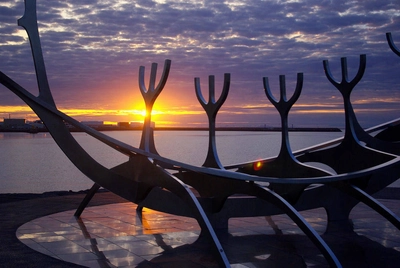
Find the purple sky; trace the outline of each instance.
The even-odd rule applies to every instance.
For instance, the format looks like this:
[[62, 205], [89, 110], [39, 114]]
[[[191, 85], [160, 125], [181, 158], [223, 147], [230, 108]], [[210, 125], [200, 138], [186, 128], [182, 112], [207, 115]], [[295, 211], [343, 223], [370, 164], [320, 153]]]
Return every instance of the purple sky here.
[[[157, 62], [161, 73], [164, 59], [172, 59], [171, 73], [166, 86], [156, 103], [155, 110], [162, 113], [152, 116], [156, 123], [184, 126], [204, 126], [206, 117], [195, 96], [193, 82], [194, 77], [200, 77], [204, 96], [208, 96], [208, 75], [215, 75], [217, 97], [222, 89], [223, 73], [231, 73], [231, 86], [228, 98], [217, 117], [217, 126], [279, 126], [279, 117], [265, 95], [261, 78], [268, 76], [275, 98], [279, 98], [279, 75], [285, 74], [289, 98], [295, 86], [297, 72], [304, 72], [304, 83], [302, 95], [289, 114], [289, 123], [295, 126], [344, 127], [341, 96], [325, 77], [322, 64], [323, 60], [328, 59], [335, 78], [340, 79], [340, 57], [348, 57], [349, 76], [351, 80], [358, 69], [360, 54], [367, 54], [367, 68], [363, 78], [353, 91], [352, 100], [362, 127], [367, 127], [400, 117], [400, 58], [392, 52], [386, 42], [385, 33], [391, 32], [396, 45], [400, 46], [400, 1], [394, 1], [227, 1], [175, 1], [123, 0], [115, 1], [71, 0], [61, 1], [37, 0], [37, 8], [39, 28], [49, 81], [58, 108], [80, 120], [138, 121], [135, 111], [143, 109], [143, 102], [138, 87], [138, 67], [144, 65], [148, 74], [152, 62]], [[32, 58], [26, 34], [16, 22], [24, 13], [24, 2], [20, 0], [4, 1], [0, 2], [0, 70], [32, 92], [37, 92]], [[0, 117], [30, 117], [29, 112], [23, 111], [17, 113], [11, 106], [25, 105], [7, 89], [0, 85]]]

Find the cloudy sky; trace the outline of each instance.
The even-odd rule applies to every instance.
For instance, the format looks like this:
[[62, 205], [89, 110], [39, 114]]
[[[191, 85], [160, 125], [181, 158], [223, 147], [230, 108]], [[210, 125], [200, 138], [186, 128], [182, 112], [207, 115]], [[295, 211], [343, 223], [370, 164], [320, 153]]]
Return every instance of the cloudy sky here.
[[[400, 1], [354, 1], [298, 0], [284, 1], [274, 0], [266, 1], [246, 0], [224, 1], [206, 0], [202, 1], [178, 0], [67, 0], [63, 1], [37, 0], [38, 23], [50, 86], [58, 108], [79, 120], [141, 121], [144, 104], [138, 88], [138, 67], [144, 65], [148, 76], [152, 62], [158, 62], [158, 77], [161, 73], [165, 59], [172, 59], [170, 76], [164, 89], [156, 103], [153, 118], [157, 125], [192, 126], [205, 126], [206, 117], [195, 95], [193, 77], [200, 77], [203, 93], [208, 100], [208, 75], [215, 75], [217, 98], [221, 91], [224, 73], [231, 73], [231, 84], [229, 96], [217, 117], [217, 126], [279, 126], [279, 116], [264, 94], [262, 78], [268, 77], [275, 97], [279, 98], [279, 75], [285, 75], [289, 98], [295, 88], [297, 72], [305, 73], [302, 95], [289, 114], [289, 123], [299, 127], [343, 127], [343, 108], [340, 94], [325, 77], [322, 61], [329, 60], [332, 72], [337, 80], [341, 80], [340, 57], [347, 57], [350, 79], [357, 73], [360, 54], [367, 54], [367, 68], [363, 78], [353, 91], [352, 100], [362, 127], [367, 127], [400, 117], [400, 58], [391, 51], [386, 41], [385, 32], [391, 32], [396, 45], [400, 46]], [[26, 33], [16, 22], [24, 13], [24, 0], [3, 0], [0, 4], [0, 70], [36, 95], [37, 91], [32, 57]], [[0, 118], [19, 117], [32, 118], [32, 112], [6, 88], [0, 85]]]

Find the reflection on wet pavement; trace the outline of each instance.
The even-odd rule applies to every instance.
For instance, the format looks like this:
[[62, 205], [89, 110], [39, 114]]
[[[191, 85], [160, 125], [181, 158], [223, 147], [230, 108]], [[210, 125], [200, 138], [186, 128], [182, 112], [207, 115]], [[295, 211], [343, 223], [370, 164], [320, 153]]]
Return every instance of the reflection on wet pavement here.
[[[194, 219], [166, 214], [144, 208], [142, 215], [138, 215], [135, 203], [121, 203], [87, 208], [78, 220], [73, 215], [74, 211], [63, 212], [36, 219], [21, 226], [16, 234], [20, 241], [37, 251], [65, 261], [90, 267], [217, 267], [208, 241], [200, 235], [200, 228]], [[232, 267], [264, 267], [268, 266], [291, 267], [313, 266], [328, 267], [327, 263], [316, 247], [286, 215], [279, 215], [268, 217], [237, 218], [229, 220], [229, 230], [218, 232], [218, 236], [225, 250]], [[326, 215], [323, 209], [300, 212], [330, 246], [344, 266], [373, 267], [393, 267], [400, 262], [400, 232], [380, 216], [363, 205], [358, 205], [351, 214], [354, 225], [354, 232], [346, 231], [336, 231], [324, 234], [326, 227]], [[400, 200], [381, 200], [384, 204], [399, 215], [400, 209]]]

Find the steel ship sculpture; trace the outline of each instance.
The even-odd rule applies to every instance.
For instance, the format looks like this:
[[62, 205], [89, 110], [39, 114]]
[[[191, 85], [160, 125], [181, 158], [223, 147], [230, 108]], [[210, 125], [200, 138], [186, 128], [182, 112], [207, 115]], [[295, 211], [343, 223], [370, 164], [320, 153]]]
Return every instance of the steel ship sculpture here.
[[[151, 113], [154, 103], [166, 84], [171, 67], [171, 60], [165, 60], [160, 80], [156, 82], [157, 64], [152, 63], [149, 84], [144, 83], [145, 67], [139, 68], [139, 87], [145, 103], [148, 115], [145, 119], [139, 148], [112, 138], [81, 123], [58, 110], [49, 86], [40, 41], [36, 13], [36, 0], [25, 0], [25, 13], [18, 23], [28, 33], [40, 95], [35, 96], [0, 71], [0, 82], [24, 101], [44, 123], [58, 145], [73, 164], [84, 174], [92, 180], [94, 184], [76, 211], [74, 216], [79, 217], [98, 190], [102, 187], [138, 205], [138, 211], [145, 207], [168, 213], [195, 218], [201, 227], [201, 234], [209, 238], [211, 250], [222, 267], [230, 267], [230, 262], [214, 230], [227, 228], [229, 218], [287, 214], [317, 247], [332, 267], [341, 267], [339, 260], [321, 237], [298, 211], [322, 207], [327, 211], [328, 230], [333, 227], [347, 228], [349, 224], [349, 213], [361, 201], [381, 215], [400, 230], [400, 218], [371, 196], [400, 177], [400, 138], [393, 134], [399, 132], [400, 118], [366, 130], [359, 125], [350, 100], [351, 93], [364, 74], [366, 66], [366, 55], [361, 55], [359, 70], [352, 80], [348, 79], [346, 58], [341, 58], [342, 80], [336, 80], [331, 73], [328, 60], [323, 65], [327, 78], [342, 94], [345, 112], [345, 137], [294, 152], [291, 150], [288, 135], [288, 113], [301, 94], [303, 82], [303, 73], [297, 74], [297, 83], [293, 96], [288, 99], [286, 95], [285, 75], [280, 76], [280, 95], [278, 100], [272, 95], [267, 76], [263, 80], [266, 96], [276, 108], [281, 117], [282, 137], [281, 149], [277, 157], [223, 167], [219, 159], [216, 144], [216, 118], [219, 110], [227, 98], [230, 86], [230, 74], [225, 74], [221, 96], [216, 100], [214, 76], [209, 76], [209, 100], [203, 97], [199, 78], [194, 78], [194, 86], [198, 100], [204, 109], [209, 121], [209, 141], [208, 150], [203, 166], [195, 166], [164, 157], [157, 152], [151, 120]], [[71, 125], [125, 155], [129, 157], [128, 161], [112, 168], [106, 168], [89, 155], [74, 138], [65, 124]], [[389, 45], [395, 54], [400, 56], [400, 51], [395, 45], [389, 32], [387, 38]], [[330, 171], [308, 165], [307, 162], [320, 162], [330, 167]], [[392, 139], [379, 138], [386, 136], [396, 136]], [[381, 131], [376, 137], [369, 133]]]

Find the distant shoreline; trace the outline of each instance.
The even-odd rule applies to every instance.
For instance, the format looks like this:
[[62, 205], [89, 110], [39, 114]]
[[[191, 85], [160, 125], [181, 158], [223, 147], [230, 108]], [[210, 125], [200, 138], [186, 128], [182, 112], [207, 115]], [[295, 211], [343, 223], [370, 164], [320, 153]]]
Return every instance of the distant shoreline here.
[[[281, 132], [281, 127], [217, 127], [215, 131], [239, 131], [246, 132], [244, 131], [257, 132]], [[321, 128], [317, 127], [315, 128], [301, 127], [296, 128], [288, 128], [289, 132], [343, 132], [338, 128]], [[154, 131], [207, 131], [210, 129], [203, 127], [156, 127]], [[108, 126], [103, 127], [95, 127], [94, 129], [98, 131], [140, 131], [143, 129], [140, 127], [130, 127]], [[0, 132], [20, 132], [31, 133], [48, 132], [47, 129], [3, 129], [0, 128]], [[71, 128], [69, 132], [85, 132], [75, 128]]]
[[[282, 129], [279, 127], [218, 127], [217, 126], [216, 131], [250, 131], [271, 132], [281, 132]], [[338, 128], [309, 128], [303, 127], [305, 128], [299, 127], [301, 128], [291, 128], [287, 129], [290, 131], [297, 132], [340, 132], [342, 131]], [[162, 127], [158, 128], [155, 128], [156, 131], [207, 131], [210, 129], [206, 128], [192, 128], [172, 127]]]

